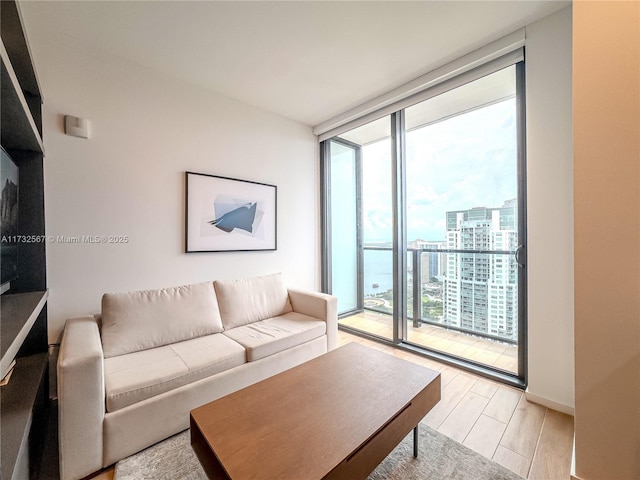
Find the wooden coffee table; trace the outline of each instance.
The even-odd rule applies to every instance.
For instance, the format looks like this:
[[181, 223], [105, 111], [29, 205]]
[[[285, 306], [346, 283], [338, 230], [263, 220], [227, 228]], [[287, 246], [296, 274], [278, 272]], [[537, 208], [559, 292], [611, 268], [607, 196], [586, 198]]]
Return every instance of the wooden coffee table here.
[[398, 444], [414, 428], [414, 455], [417, 455], [417, 424], [441, 398], [440, 373], [356, 343], [351, 343], [317, 358], [191, 411], [191, 445], [210, 479], [278, 479], [365, 478]]

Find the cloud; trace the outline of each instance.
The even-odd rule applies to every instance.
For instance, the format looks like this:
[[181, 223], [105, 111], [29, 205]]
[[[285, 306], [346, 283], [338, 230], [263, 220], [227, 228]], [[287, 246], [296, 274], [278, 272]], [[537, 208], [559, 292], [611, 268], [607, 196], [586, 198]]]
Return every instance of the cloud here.
[[[444, 239], [446, 211], [462, 210], [480, 206], [496, 207], [517, 196], [517, 155], [515, 109], [515, 100], [511, 99], [407, 133], [407, 216], [408, 240], [423, 238], [433, 240]], [[392, 226], [391, 170], [390, 139], [364, 147], [363, 152], [363, 198], [365, 241], [378, 241], [381, 236], [390, 238]]]

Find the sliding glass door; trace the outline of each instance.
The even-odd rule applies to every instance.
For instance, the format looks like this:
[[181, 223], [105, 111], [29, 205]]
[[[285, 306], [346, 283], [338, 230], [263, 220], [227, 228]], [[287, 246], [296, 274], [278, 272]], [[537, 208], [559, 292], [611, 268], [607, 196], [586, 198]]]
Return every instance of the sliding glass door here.
[[338, 296], [341, 326], [431, 354], [523, 383], [526, 373], [525, 353], [526, 297], [526, 200], [524, 168], [524, 63], [519, 62], [419, 99], [390, 115], [345, 132], [323, 142], [325, 239], [323, 279], [326, 291]]
[[406, 171], [407, 239], [412, 258], [412, 318], [408, 319], [407, 342], [517, 374], [518, 370], [519, 283], [517, 259], [519, 242], [518, 121], [517, 116], [516, 69], [514, 65], [405, 109], [406, 135]]

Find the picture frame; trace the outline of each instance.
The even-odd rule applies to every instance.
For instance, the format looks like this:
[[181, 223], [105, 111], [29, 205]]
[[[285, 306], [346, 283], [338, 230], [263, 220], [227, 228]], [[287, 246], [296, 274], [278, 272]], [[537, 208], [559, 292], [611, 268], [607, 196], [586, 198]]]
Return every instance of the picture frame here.
[[277, 250], [277, 186], [268, 184], [201, 173], [185, 171], [186, 192], [185, 213], [185, 253], [206, 252], [256, 251]]

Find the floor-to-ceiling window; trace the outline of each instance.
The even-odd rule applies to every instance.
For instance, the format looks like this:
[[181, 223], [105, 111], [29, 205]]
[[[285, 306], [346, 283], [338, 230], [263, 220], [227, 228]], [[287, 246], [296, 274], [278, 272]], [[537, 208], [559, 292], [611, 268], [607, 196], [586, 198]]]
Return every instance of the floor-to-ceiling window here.
[[[342, 133], [323, 142], [325, 181], [325, 224], [333, 239], [325, 250], [325, 288], [339, 298], [340, 325], [439, 356], [524, 383], [526, 369], [525, 312], [526, 304], [524, 134], [524, 64], [520, 60], [468, 80], [420, 97], [391, 114]], [[405, 308], [393, 307], [400, 300]]]
[[361, 259], [359, 225], [358, 178], [359, 173], [360, 146], [338, 139], [329, 141], [327, 147], [331, 159], [330, 196], [331, 201], [330, 206], [331, 230], [330, 235], [332, 256], [330, 260], [331, 272], [331, 290], [338, 299], [338, 309], [341, 314], [357, 311], [362, 308], [361, 291], [359, 284], [358, 277], [361, 270]]
[[[329, 175], [331, 247], [329, 252], [331, 259], [331, 290], [338, 298], [338, 309], [343, 324], [386, 339], [393, 339], [392, 299], [394, 289], [393, 276], [392, 167], [390, 118], [385, 116], [334, 138], [326, 143]], [[366, 310], [376, 322], [369, 321], [360, 315], [348, 315], [352, 313], [361, 313]]]

